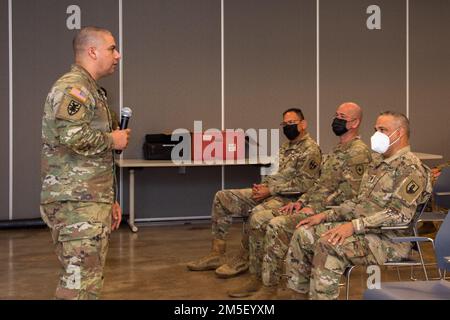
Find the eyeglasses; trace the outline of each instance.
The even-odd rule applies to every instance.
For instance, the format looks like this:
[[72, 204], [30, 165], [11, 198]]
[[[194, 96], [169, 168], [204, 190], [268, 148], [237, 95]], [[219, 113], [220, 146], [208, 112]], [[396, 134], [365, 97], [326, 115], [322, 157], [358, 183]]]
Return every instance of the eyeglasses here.
[[283, 127], [287, 125], [291, 125], [300, 123], [303, 120], [292, 120], [285, 122], [281, 122], [280, 125], [281, 126]]

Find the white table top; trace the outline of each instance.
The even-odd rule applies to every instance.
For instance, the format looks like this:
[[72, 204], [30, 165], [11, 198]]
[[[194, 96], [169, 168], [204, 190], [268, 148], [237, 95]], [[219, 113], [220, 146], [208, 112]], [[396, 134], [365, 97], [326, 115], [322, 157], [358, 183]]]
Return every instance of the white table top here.
[[[244, 161], [239, 162], [235, 160], [217, 161], [209, 161], [211, 162], [202, 161], [194, 162], [194, 161], [179, 163], [175, 163], [171, 160], [154, 160], [132, 159], [117, 159], [116, 164], [120, 167], [124, 168], [163, 167], [189, 167], [212, 166], [219, 166], [226, 165], [224, 166], [235, 165], [270, 165], [271, 161], [270, 158], [264, 158], [259, 160], [251, 159], [247, 159], [243, 162]], [[443, 156], [439, 155], [416, 152], [413, 153], [421, 160], [438, 160], [443, 158]]]
[[441, 155], [432, 154], [417, 152], [412, 152], [421, 160], [436, 160], [443, 159], [443, 156]]
[[224, 161], [202, 161], [194, 162], [194, 161], [179, 163], [175, 163], [171, 160], [154, 160], [132, 159], [117, 159], [116, 164], [120, 167], [126, 168], [153, 167], [188, 167], [211, 166], [219, 166], [226, 165], [224, 166], [235, 165], [270, 165], [271, 161], [267, 158], [268, 159], [256, 160], [245, 159], [245, 161], [230, 160]]

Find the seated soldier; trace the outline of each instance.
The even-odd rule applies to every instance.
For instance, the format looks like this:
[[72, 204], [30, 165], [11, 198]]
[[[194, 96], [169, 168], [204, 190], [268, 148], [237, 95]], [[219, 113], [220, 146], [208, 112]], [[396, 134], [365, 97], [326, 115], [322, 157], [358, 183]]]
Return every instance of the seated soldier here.
[[409, 138], [409, 121], [403, 114], [388, 111], [381, 113], [376, 122], [375, 133], [371, 139], [372, 150], [383, 155], [373, 159], [363, 178], [358, 196], [351, 200], [346, 201], [339, 206], [309, 217], [301, 221], [291, 240], [286, 261], [288, 280], [287, 287], [301, 293], [309, 293], [309, 299], [337, 299], [339, 292], [339, 281], [346, 268], [352, 265], [380, 265], [388, 261], [400, 261], [410, 255], [411, 243], [394, 243], [390, 238], [408, 235], [406, 230], [382, 230], [381, 227], [407, 223], [411, 221], [418, 205], [428, 199], [431, 191], [430, 170], [410, 151]]
[[[316, 184], [299, 198], [297, 202], [290, 203], [278, 211], [262, 210], [253, 214], [250, 220], [250, 233], [249, 237], [250, 251], [250, 271], [252, 275], [248, 282], [235, 290], [228, 292], [231, 297], [246, 297], [258, 292], [253, 299], [268, 299], [276, 297], [277, 286], [280, 281], [283, 272], [284, 260], [290, 240], [298, 222], [308, 214], [324, 211], [327, 206], [335, 206], [357, 195], [362, 177], [371, 158], [370, 148], [359, 138], [359, 129], [362, 118], [362, 109], [355, 103], [348, 102], [340, 105], [337, 109], [332, 125], [333, 132], [339, 137], [339, 143], [325, 159], [322, 166], [320, 178]], [[277, 297], [283, 298], [281, 289]]]
[[321, 153], [319, 146], [308, 134], [306, 121], [301, 110], [297, 108], [290, 108], [283, 113], [283, 132], [289, 140], [280, 146], [279, 155], [278, 171], [273, 175], [265, 176], [260, 184], [254, 184], [253, 188], [217, 191], [212, 206], [212, 231], [213, 239], [211, 252], [206, 256], [187, 264], [188, 269], [194, 271], [212, 270], [216, 269], [216, 275], [225, 278], [235, 276], [248, 270], [248, 231], [243, 232], [240, 252], [228, 263], [224, 264], [226, 237], [232, 221], [232, 215], [248, 216], [251, 209], [251, 215], [261, 210], [276, 210], [293, 200], [292, 196], [282, 195], [287, 192], [297, 191], [303, 193], [310, 189], [318, 178], [320, 173]]

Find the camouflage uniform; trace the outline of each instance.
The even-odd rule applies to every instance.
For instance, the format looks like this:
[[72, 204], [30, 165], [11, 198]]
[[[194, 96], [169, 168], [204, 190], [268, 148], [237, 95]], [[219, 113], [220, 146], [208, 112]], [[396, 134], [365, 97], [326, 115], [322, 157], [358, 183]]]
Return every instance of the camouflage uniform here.
[[115, 196], [114, 187], [115, 169], [112, 148], [111, 125], [111, 117], [105, 96], [96, 82], [84, 68], [74, 64], [70, 71], [61, 77], [53, 86], [46, 99], [42, 124], [42, 162], [41, 177], [42, 181], [41, 202], [41, 214], [43, 219], [51, 229], [58, 257], [62, 265], [62, 271], [59, 284], [56, 291], [56, 297], [63, 299], [94, 299], [98, 297], [103, 281], [103, 268], [107, 250], [111, 224], [111, 211]]
[[[251, 198], [253, 189], [225, 190], [217, 192], [214, 199], [212, 209], [212, 233], [214, 238], [224, 240], [227, 234], [232, 221], [232, 215], [237, 215], [245, 217], [249, 215], [249, 209], [252, 215], [262, 210], [267, 210], [275, 212], [279, 208], [292, 201], [292, 196], [283, 196], [283, 192], [297, 192], [304, 193], [313, 186], [314, 182], [319, 177], [321, 158], [321, 152], [319, 147], [315, 141], [307, 133], [297, 142], [287, 142], [282, 145], [279, 151], [279, 162], [277, 174], [263, 177], [262, 183], [268, 186], [271, 196], [258, 203]], [[242, 242], [244, 248], [248, 249], [248, 224], [246, 224], [247, 230], [244, 231]]]
[[[287, 256], [286, 267], [289, 278], [287, 287], [300, 292], [309, 291], [311, 299], [337, 299], [339, 280], [348, 265], [358, 265], [382, 264], [388, 260], [398, 261], [409, 256], [411, 248], [410, 243], [393, 243], [390, 238], [408, 235], [405, 231], [396, 230], [382, 231], [379, 227], [400, 224], [409, 223], [414, 215], [418, 204], [423, 202], [429, 197], [431, 190], [430, 172], [410, 150], [409, 146], [400, 150], [394, 155], [384, 160], [379, 157], [373, 160], [363, 178], [358, 196], [352, 200], [346, 201], [336, 208], [325, 211], [326, 217], [326, 222], [309, 229], [302, 227], [296, 230], [290, 244]], [[343, 244], [334, 246], [327, 241], [320, 237], [324, 231], [336, 226], [348, 222], [352, 222], [354, 230], [354, 234], [346, 239]]]
[[[362, 177], [371, 159], [370, 151], [366, 145], [358, 136], [344, 144], [339, 144], [333, 149], [332, 153], [324, 157], [324, 161], [322, 165], [320, 178], [310, 190], [302, 195], [299, 199], [306, 207], [312, 208], [316, 212], [321, 212], [328, 206], [335, 206], [357, 195]], [[295, 227], [301, 219], [305, 218], [305, 214], [279, 215], [278, 211], [261, 211], [252, 216], [250, 224], [250, 271], [258, 275], [262, 275], [264, 285], [269, 286], [278, 285], [283, 270], [284, 260]]]

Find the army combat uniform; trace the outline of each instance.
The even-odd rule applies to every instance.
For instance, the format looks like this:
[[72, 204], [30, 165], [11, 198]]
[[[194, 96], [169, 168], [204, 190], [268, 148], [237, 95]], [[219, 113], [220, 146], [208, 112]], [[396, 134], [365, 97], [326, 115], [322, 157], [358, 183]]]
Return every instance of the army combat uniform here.
[[[288, 287], [299, 292], [309, 292], [310, 298], [315, 299], [337, 299], [339, 280], [346, 267], [352, 265], [359, 265], [382, 264], [388, 260], [393, 261], [398, 261], [409, 256], [411, 248], [410, 243], [393, 243], [390, 238], [408, 235], [403, 231], [397, 230], [381, 231], [380, 226], [389, 226], [408, 223], [412, 220], [418, 205], [428, 199], [431, 191], [430, 172], [410, 150], [409, 146], [400, 150], [392, 156], [383, 160], [380, 156], [373, 160], [363, 178], [358, 196], [352, 200], [345, 201], [338, 207], [326, 211], [326, 218], [325, 222], [309, 229], [302, 227], [296, 230], [290, 244], [287, 256], [286, 267], [289, 276]], [[320, 236], [325, 231], [348, 222], [352, 223], [354, 230], [354, 234], [346, 239], [342, 245], [333, 245]]]
[[111, 226], [112, 205], [115, 197], [114, 187], [114, 162], [112, 149], [113, 145], [111, 134], [111, 117], [105, 96], [96, 82], [85, 69], [77, 65], [72, 65], [71, 70], [60, 78], [53, 86], [46, 99], [42, 124], [42, 160], [41, 177], [42, 181], [41, 202], [41, 216], [51, 230], [57, 256], [62, 266], [62, 270], [56, 292], [56, 299], [97, 299], [103, 283], [103, 273]]
[[[317, 213], [325, 210], [327, 206], [335, 206], [340, 204], [345, 200], [351, 199], [357, 195], [363, 175], [371, 159], [371, 155], [367, 146], [358, 136], [344, 144], [338, 144], [329, 155], [324, 156], [320, 177], [316, 184], [299, 198], [303, 205], [311, 208]], [[251, 217], [250, 226], [250, 272], [262, 277], [264, 285], [269, 286], [277, 285], [283, 272], [284, 259], [288, 249], [289, 243], [296, 226], [301, 219], [305, 218], [304, 214], [296, 213], [289, 215], [281, 215], [277, 212], [261, 211]]]
[[[321, 152], [319, 147], [315, 141], [306, 133], [299, 141], [293, 142], [292, 141], [286, 142], [280, 147], [279, 154], [278, 170], [275, 174], [266, 176], [262, 180], [262, 184], [267, 185], [271, 195], [260, 203], [251, 198], [252, 194], [252, 188], [242, 189], [223, 190], [217, 192], [214, 198], [212, 208], [212, 234], [214, 239], [224, 241], [227, 235], [232, 222], [232, 215], [247, 217], [251, 209], [251, 215], [261, 210], [267, 210], [274, 211], [293, 200], [292, 196], [284, 195], [282, 193], [291, 192], [297, 192], [304, 193], [313, 186], [315, 180], [319, 177], [321, 158]], [[194, 261], [188, 264], [188, 268], [192, 270], [208, 270], [203, 268], [204, 264], [202, 258], [198, 261]], [[242, 250], [248, 254], [248, 229], [243, 232], [241, 244]], [[224, 249], [220, 250], [223, 254]]]

